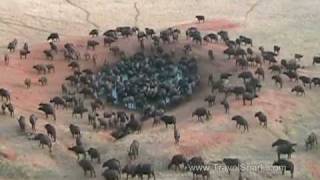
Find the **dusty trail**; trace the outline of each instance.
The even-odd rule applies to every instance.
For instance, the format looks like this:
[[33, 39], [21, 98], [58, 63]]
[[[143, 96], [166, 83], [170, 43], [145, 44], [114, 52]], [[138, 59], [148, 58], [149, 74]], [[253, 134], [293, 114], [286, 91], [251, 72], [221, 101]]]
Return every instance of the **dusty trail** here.
[[137, 5], [137, 2], [134, 3], [134, 8], [136, 12], [135, 18], [134, 19], [135, 23], [134, 23], [136, 27], [138, 24], [140, 13], [140, 11]]
[[245, 15], [245, 19], [244, 24], [246, 24], [248, 20], [250, 13], [252, 13], [260, 3], [262, 3], [263, 0], [257, 0], [254, 4], [250, 6], [250, 8], [246, 11]]
[[90, 24], [96, 28], [99, 28], [99, 25], [98, 25], [94, 22], [91, 20], [90, 19], [91, 13], [86, 9], [73, 2], [70, 0], [65, 0], [65, 2], [66, 2], [70, 5], [76, 8], [81, 10], [82, 11], [86, 14], [86, 20], [88, 23], [89, 24]]

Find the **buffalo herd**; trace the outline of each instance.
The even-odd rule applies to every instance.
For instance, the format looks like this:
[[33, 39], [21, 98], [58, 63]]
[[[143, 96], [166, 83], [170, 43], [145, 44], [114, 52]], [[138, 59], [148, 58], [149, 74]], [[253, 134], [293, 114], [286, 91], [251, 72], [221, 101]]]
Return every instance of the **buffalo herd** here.
[[[61, 85], [62, 95], [53, 97], [47, 102], [43, 102], [38, 105], [38, 110], [44, 113], [47, 119], [58, 120], [57, 109], [67, 110], [71, 108], [73, 118], [82, 119], [87, 113], [88, 124], [96, 131], [111, 130], [111, 135], [116, 139], [123, 138], [131, 133], [140, 133], [145, 120], [153, 118], [153, 126], [157, 126], [162, 123], [170, 130], [173, 125], [173, 137], [177, 146], [181, 137], [177, 117], [167, 111], [180, 104], [188, 101], [201, 84], [198, 63], [200, 59], [191, 55], [194, 46], [199, 46], [210, 43], [218, 43], [226, 46], [222, 53], [226, 56], [226, 61], [235, 60], [235, 66], [240, 72], [236, 77], [242, 85], [234, 85], [228, 81], [235, 73], [224, 72], [217, 76], [210, 74], [208, 78], [208, 86], [211, 91], [204, 99], [208, 106], [197, 107], [189, 115], [196, 118], [201, 123], [214, 118], [211, 109], [221, 93], [224, 99], [218, 103], [223, 106], [226, 114], [230, 113], [230, 95], [234, 95], [236, 101], [240, 99], [244, 107], [248, 104], [253, 105], [255, 100], [259, 99], [263, 81], [266, 77], [265, 69], [270, 70], [271, 78], [279, 89], [284, 87], [286, 75], [290, 81], [295, 80], [296, 85], [290, 90], [298, 95], [305, 95], [305, 89], [320, 85], [320, 78], [300, 75], [297, 70], [305, 68], [298, 63], [304, 56], [296, 53], [293, 59], [277, 61], [281, 48], [276, 44], [270, 52], [264, 49], [263, 45], [254, 50], [254, 44], [251, 38], [241, 35], [234, 40], [230, 39], [228, 32], [224, 30], [214, 33], [203, 34], [197, 27], [189, 27], [184, 31], [188, 42], [183, 48], [181, 57], [177, 57], [175, 48], [166, 53], [164, 47], [168, 44], [177, 42], [181, 33], [180, 29], [171, 27], [163, 30], [158, 34], [153, 28], [140, 29], [136, 27], [123, 26], [108, 30], [103, 33], [103, 45], [112, 55], [119, 59], [118, 63], [112, 65], [107, 63], [97, 72], [90, 69], [83, 69], [79, 59], [91, 60], [96, 64], [97, 57], [94, 52], [100, 44], [98, 38], [101, 36], [98, 29], [94, 29], [89, 32], [90, 39], [85, 43], [86, 51], [82, 56], [78, 47], [70, 42], [64, 44], [63, 49], [59, 49], [60, 37], [58, 33], [51, 33], [48, 37], [48, 48], [43, 51], [44, 58], [52, 63], [34, 64], [33, 68], [39, 76], [38, 83], [42, 86], [46, 86], [49, 82], [47, 77], [56, 70], [53, 61], [58, 53], [62, 53], [72, 73], [64, 78], [66, 82]], [[130, 160], [126, 165], [122, 165], [118, 159], [112, 158], [102, 163], [103, 171], [101, 175], [107, 180], [118, 180], [123, 173], [127, 177], [156, 178], [156, 166], [152, 163], [131, 163], [144, 154], [139, 150], [143, 145], [134, 139], [128, 148], [127, 154]], [[203, 168], [193, 168], [217, 165], [222, 165], [226, 167], [229, 175], [234, 168], [239, 169], [239, 179], [242, 179], [241, 160], [236, 158], [225, 158], [220, 161], [211, 161], [206, 163], [202, 157], [195, 156], [188, 159], [182, 154], [175, 154], [168, 165], [168, 169], [191, 171], [194, 179], [200, 176], [205, 179], [210, 177], [209, 169]], [[83, 170], [85, 177], [88, 173], [92, 177], [96, 177], [95, 163], [100, 164], [102, 160], [99, 150], [94, 147], [85, 147], [82, 141], [83, 134], [80, 125], [69, 123], [70, 137], [75, 138], [75, 144], [66, 148], [77, 156], [78, 164]], [[48, 147], [50, 154], [54, 149], [54, 143], [60, 138], [55, 125], [48, 123], [44, 125], [45, 133], [40, 133], [37, 127], [38, 115], [30, 114], [29, 121], [32, 131], [30, 139], [38, 141], [41, 148]], [[291, 154], [295, 153], [297, 144], [283, 139], [279, 139], [272, 144], [276, 149], [278, 159], [271, 165], [280, 167], [283, 175], [288, 170], [293, 178], [294, 170], [294, 164], [290, 160]], [[136, 35], [141, 51], [129, 56], [117, 45], [117, 41]], [[0, 95], [3, 102], [1, 107], [4, 115], [8, 111], [11, 117], [16, 116], [9, 89], [0, 88]], [[249, 118], [241, 115], [235, 115], [230, 119], [236, 123], [236, 128], [243, 129], [240, 133], [249, 132]], [[250, 118], [256, 118], [264, 128], [268, 128], [268, 115], [262, 111], [258, 111]], [[15, 39], [7, 45], [9, 53], [4, 55], [5, 64], [9, 64], [10, 54], [15, 52], [19, 41]], [[317, 143], [317, 136], [313, 131], [305, 141], [305, 150], [311, 150]], [[121, 110], [101, 113], [108, 104], [139, 112], [139, 115]], [[22, 133], [27, 133], [28, 124], [24, 115], [18, 115], [18, 125]], [[19, 51], [20, 59], [28, 59], [28, 55], [32, 53], [27, 43], [24, 43], [23, 48]], [[214, 55], [214, 51], [210, 49], [207, 55], [209, 60], [213, 62], [218, 60]], [[32, 88], [32, 82], [30, 78], [26, 78], [24, 84], [28, 89]], [[205, 22], [205, 17], [197, 14], [196, 18], [199, 23]], [[145, 41], [151, 42], [150, 52], [146, 51]], [[313, 57], [313, 65], [320, 63], [320, 57]], [[287, 158], [280, 157], [287, 154]]]

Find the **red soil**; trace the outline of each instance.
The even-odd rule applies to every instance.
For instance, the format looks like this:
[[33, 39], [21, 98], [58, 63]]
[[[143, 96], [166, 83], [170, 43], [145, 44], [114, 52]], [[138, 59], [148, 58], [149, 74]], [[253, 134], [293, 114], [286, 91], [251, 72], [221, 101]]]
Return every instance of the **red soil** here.
[[320, 165], [319, 165], [312, 161], [308, 161], [305, 165], [308, 167], [309, 171], [312, 175], [312, 177], [316, 179], [320, 179]]
[[0, 156], [1, 156], [9, 160], [13, 161], [17, 159], [17, 156], [14, 150], [7, 147], [6, 147], [0, 150]]

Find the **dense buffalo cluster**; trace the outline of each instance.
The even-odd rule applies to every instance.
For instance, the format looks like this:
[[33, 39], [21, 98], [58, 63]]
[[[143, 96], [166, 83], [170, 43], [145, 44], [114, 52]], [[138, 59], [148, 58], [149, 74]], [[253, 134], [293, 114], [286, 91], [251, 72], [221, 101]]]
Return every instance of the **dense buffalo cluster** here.
[[101, 96], [105, 97], [110, 103], [121, 105], [129, 109], [140, 110], [146, 109], [148, 107], [152, 106], [157, 109], [161, 108], [163, 109], [177, 104], [187, 97], [190, 97], [195, 89], [199, 85], [200, 78], [197, 73], [197, 64], [196, 59], [190, 58], [182, 58], [177, 64], [168, 56], [158, 56], [154, 55], [150, 56], [146, 56], [142, 53], [138, 53], [133, 56], [124, 60], [112, 67], [105, 67], [101, 73], [97, 76], [99, 84], [98, 87]]
[[[86, 61], [91, 60], [95, 66], [97, 58], [95, 50], [99, 43], [99, 30], [94, 29], [89, 32], [90, 38], [86, 43], [86, 52], [82, 55], [77, 45], [66, 42], [60, 52], [59, 47], [60, 38], [58, 33], [51, 33], [47, 39], [49, 43], [47, 48], [43, 52], [46, 59], [52, 61], [58, 53], [62, 52], [72, 73], [64, 79], [68, 82], [61, 84], [62, 96], [55, 96], [46, 102], [39, 103], [38, 110], [45, 114], [46, 119], [59, 120], [57, 108], [66, 111], [71, 108], [72, 117], [82, 119], [84, 114], [87, 114], [88, 124], [96, 131], [110, 130], [112, 136], [116, 139], [123, 138], [133, 132], [141, 133], [144, 120], [153, 117], [153, 127], [163, 123], [168, 130], [173, 125], [173, 135], [175, 144], [178, 145], [181, 137], [176, 116], [167, 112], [166, 110], [177, 105], [190, 97], [200, 84], [200, 79], [197, 59], [191, 55], [193, 46], [200, 46], [206, 43], [221, 43], [227, 47], [223, 52], [229, 60], [234, 59], [235, 65], [240, 71], [235, 78], [239, 80], [239, 84], [230, 84], [228, 80], [234, 77], [234, 73], [225, 72], [216, 77], [213, 73], [208, 76], [208, 85], [211, 91], [204, 100], [210, 107], [199, 107], [190, 112], [190, 117], [196, 117], [199, 122], [204, 122], [214, 116], [211, 109], [221, 94], [223, 99], [219, 104], [223, 106], [226, 113], [230, 113], [229, 99], [232, 94], [237, 101], [241, 97], [241, 104], [246, 105], [248, 101], [253, 105], [253, 100], [259, 98], [259, 94], [266, 76], [265, 69], [270, 70], [271, 78], [279, 88], [283, 88], [285, 80], [282, 76], [287, 76], [290, 81], [295, 80], [296, 84], [292, 87], [291, 92], [298, 94], [305, 94], [305, 87], [320, 86], [320, 78], [316, 77], [312, 78], [298, 73], [298, 69], [305, 68], [298, 63], [304, 56], [296, 53], [293, 58], [288, 60], [284, 59], [279, 61], [278, 57], [281, 48], [275, 44], [272, 51], [266, 51], [262, 46], [255, 50], [251, 38], [241, 35], [234, 40], [230, 38], [227, 31], [222, 30], [216, 33], [211, 32], [204, 35], [195, 27], [189, 27], [185, 32], [187, 39], [195, 43], [183, 45], [182, 57], [175, 56], [175, 51], [165, 52], [163, 46], [178, 41], [181, 30], [176, 28], [168, 28], [161, 31], [158, 35], [154, 29], [148, 28], [142, 30], [136, 27], [123, 26], [108, 30], [103, 33], [103, 43], [106, 49], [121, 61], [116, 64], [105, 64], [98, 72], [88, 69], [82, 69], [80, 61], [83, 57]], [[125, 153], [131, 160], [123, 165], [118, 159], [110, 158], [102, 164], [103, 170], [102, 176], [107, 180], [119, 180], [122, 173], [127, 176], [143, 178], [145, 176], [155, 179], [156, 171], [154, 163], [139, 162], [141, 143], [134, 139]], [[218, 165], [225, 166], [229, 175], [233, 169], [239, 169], [239, 179], [242, 179], [242, 169], [240, 165], [246, 162], [237, 158], [225, 158], [220, 161], [210, 161], [206, 163], [202, 157], [194, 156], [188, 160], [183, 154], [176, 154], [168, 162], [168, 168], [183, 169], [188, 172], [192, 172], [194, 180], [197, 176], [209, 179], [211, 171], [206, 166]], [[69, 123], [70, 138], [74, 138], [76, 143], [66, 148], [77, 156], [78, 164], [83, 170], [85, 176], [89, 172], [92, 177], [96, 176], [95, 163], [100, 164], [103, 160], [97, 147], [85, 146], [81, 139], [85, 134], [77, 123]], [[38, 115], [32, 114], [28, 118], [31, 126], [31, 133], [30, 140], [39, 141], [39, 147], [47, 146], [51, 154], [55, 143], [59, 138], [57, 130], [53, 124], [46, 123], [42, 129], [47, 133], [41, 133], [41, 129], [37, 128]], [[276, 149], [278, 159], [269, 166], [280, 166], [283, 175], [286, 171], [290, 171], [292, 178], [294, 173], [294, 164], [289, 159], [294, 152], [296, 144], [284, 139], [279, 139], [272, 144]], [[127, 38], [134, 35], [137, 37], [141, 50], [128, 58], [125, 52], [115, 44], [121, 38]], [[48, 83], [46, 76], [56, 71], [53, 63], [42, 63], [32, 66], [41, 77], [37, 80], [44, 86]], [[0, 88], [0, 95], [3, 102], [1, 107], [4, 115], [9, 112], [11, 117], [15, 117], [15, 109], [11, 99], [11, 94], [8, 89]], [[236, 128], [243, 128], [243, 132], [249, 132], [249, 118], [241, 115], [234, 115], [230, 119], [236, 123]], [[120, 110], [116, 111], [109, 111], [104, 109], [106, 102], [140, 112], [140, 116]], [[268, 128], [268, 115], [261, 110], [252, 115], [264, 128]], [[313, 132], [308, 135], [304, 145], [307, 151], [313, 149], [317, 143], [317, 135]], [[28, 130], [28, 124], [25, 116], [19, 115], [17, 121], [21, 132], [27, 134]], [[27, 55], [31, 53], [28, 43], [24, 43], [23, 47], [19, 52], [20, 58], [27, 59]], [[9, 53], [14, 53], [19, 40], [15, 39], [8, 44]], [[213, 49], [208, 49], [208, 56], [210, 61], [215, 61]], [[151, 41], [150, 52], [145, 51], [144, 41]], [[24, 83], [27, 88], [31, 88], [31, 78], [26, 78]], [[205, 17], [197, 14], [196, 18], [199, 23], [205, 22]], [[313, 57], [313, 65], [320, 63], [320, 57]], [[5, 54], [4, 58], [5, 64], [9, 64], [9, 55]], [[281, 155], [288, 155], [287, 159], [281, 158]]]

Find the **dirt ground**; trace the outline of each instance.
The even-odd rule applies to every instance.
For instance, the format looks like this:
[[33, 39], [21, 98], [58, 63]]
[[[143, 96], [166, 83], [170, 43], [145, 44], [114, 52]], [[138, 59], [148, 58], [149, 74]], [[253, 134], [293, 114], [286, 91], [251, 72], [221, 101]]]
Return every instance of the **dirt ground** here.
[[[12, 0], [0, 4], [1, 13], [0, 24], [1, 47], [4, 51], [8, 41], [17, 37], [20, 43], [26, 40], [31, 43], [32, 54], [25, 60], [20, 60], [17, 53], [12, 54], [10, 66], [4, 66], [4, 62], [0, 60], [0, 86], [11, 90], [12, 100], [16, 108], [15, 118], [10, 118], [6, 115], [0, 115], [1, 122], [0, 131], [0, 150], [1, 154], [0, 179], [87, 179], [76, 163], [76, 156], [66, 149], [75, 143], [69, 132], [68, 126], [71, 122], [79, 125], [83, 131], [85, 146], [99, 148], [103, 161], [113, 157], [120, 159], [122, 164], [127, 163], [127, 149], [133, 139], [138, 139], [142, 147], [138, 162], [151, 162], [155, 164], [157, 179], [172, 180], [192, 179], [191, 173], [177, 173], [167, 170], [167, 165], [173, 154], [182, 153], [189, 157], [200, 155], [208, 162], [219, 160], [225, 157], [235, 157], [247, 162], [260, 162], [271, 164], [276, 158], [275, 150], [271, 148], [271, 142], [280, 137], [299, 143], [291, 160], [295, 163], [295, 179], [303, 180], [320, 179], [319, 148], [308, 152], [304, 150], [304, 140], [311, 131], [320, 134], [318, 119], [319, 115], [318, 88], [307, 89], [305, 97], [298, 97], [289, 92], [295, 83], [285, 80], [284, 88], [280, 90], [272, 83], [270, 72], [266, 76], [260, 96], [252, 106], [243, 106], [241, 101], [232, 98], [230, 114], [225, 115], [222, 105], [215, 105], [211, 110], [213, 117], [209, 122], [201, 123], [191, 118], [191, 113], [195, 108], [206, 105], [202, 99], [210, 92], [207, 86], [207, 77], [209, 73], [231, 72], [235, 75], [231, 79], [230, 83], [241, 83], [236, 74], [241, 71], [236, 69], [233, 63], [228, 62], [222, 54], [225, 47], [221, 44], [206, 44], [201, 47], [194, 44], [192, 54], [199, 59], [201, 82], [199, 90], [189, 101], [169, 112], [177, 117], [181, 138], [180, 145], [174, 145], [172, 128], [167, 129], [162, 125], [152, 129], [149, 121], [145, 123], [141, 134], [134, 134], [115, 142], [108, 131], [95, 132], [87, 124], [86, 118], [82, 119], [72, 118], [70, 110], [58, 110], [56, 122], [44, 118], [43, 114], [36, 110], [38, 102], [46, 102], [52, 97], [60, 94], [60, 87], [65, 77], [71, 72], [60, 52], [53, 62], [57, 71], [47, 76], [49, 83], [47, 87], [42, 87], [37, 83], [38, 75], [32, 69], [32, 65], [40, 63], [51, 63], [43, 57], [42, 50], [48, 48], [45, 40], [49, 32], [60, 32], [64, 36], [59, 44], [60, 50], [65, 42], [74, 42], [82, 53], [86, 51], [84, 47], [89, 30], [96, 27], [102, 31], [118, 25], [136, 25], [140, 27], [154, 27], [160, 29], [169, 26], [177, 26], [183, 29], [190, 26], [196, 26], [203, 32], [213, 32], [223, 29], [228, 30], [232, 37], [242, 34], [252, 37], [254, 41], [254, 49], [261, 45], [270, 50], [275, 43], [282, 47], [279, 59], [290, 58], [297, 52], [305, 55], [301, 62], [307, 67], [300, 72], [314, 77], [319, 76], [319, 68], [311, 65], [311, 58], [316, 55], [319, 39], [317, 35], [320, 27], [315, 23], [319, 18], [316, 14], [317, 1], [295, 2], [287, 0], [280, 1], [249, 0], [245, 2], [234, 0], [226, 2], [221, 0], [170, 1], [165, 0], [157, 1], [124, 1], [120, 0], [108, 1], [53, 0], [43, 1], [28, 0], [24, 1]], [[38, 148], [38, 143], [30, 141], [27, 137], [19, 132], [16, 120], [20, 114], [28, 117], [34, 112], [40, 119], [37, 125], [38, 131], [44, 132], [43, 125], [49, 122], [57, 126], [58, 140], [53, 147], [53, 154], [49, 155], [47, 149]], [[98, 67], [94, 67], [92, 62], [81, 61], [81, 68], [89, 67], [97, 70], [103, 63], [105, 58], [111, 63], [118, 60], [100, 45], [95, 52], [98, 56]], [[281, 176], [279, 172], [247, 172], [243, 174], [249, 179], [291, 179], [287, 176]], [[243, 114], [249, 121], [250, 133], [241, 133], [230, 119], [234, 115]], [[138, 51], [138, 43], [134, 38], [121, 40], [117, 43], [128, 55]], [[261, 127], [253, 116], [259, 110], [266, 112], [269, 122], [267, 129]], [[211, 179], [237, 179], [239, 174], [234, 171], [230, 177], [227, 173], [212, 174]], [[166, 50], [175, 48], [179, 54], [183, 45], [189, 43], [182, 36], [180, 42], [166, 46]], [[204, 14], [208, 20], [203, 24], [194, 23], [194, 14]], [[207, 59], [207, 49], [213, 49], [216, 59], [213, 63]], [[32, 78], [32, 89], [26, 89], [22, 84], [26, 77]], [[95, 164], [98, 179], [102, 179], [101, 174], [102, 170], [100, 165]], [[104, 111], [112, 111], [114, 107], [107, 107]]]

